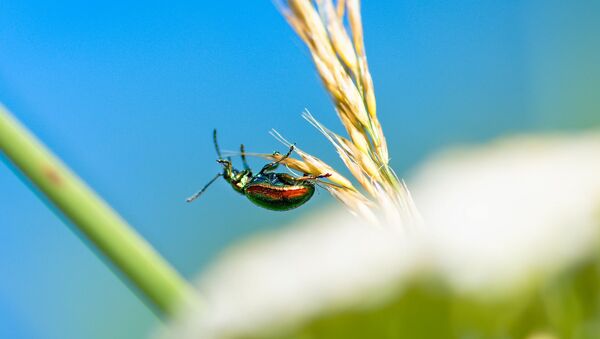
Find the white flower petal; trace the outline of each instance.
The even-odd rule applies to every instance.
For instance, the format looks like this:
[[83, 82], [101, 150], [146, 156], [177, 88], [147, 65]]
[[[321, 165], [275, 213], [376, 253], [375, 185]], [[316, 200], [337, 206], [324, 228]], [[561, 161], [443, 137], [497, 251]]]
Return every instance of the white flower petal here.
[[529, 275], [559, 268], [586, 252], [597, 239], [600, 211], [600, 137], [597, 133], [579, 136], [523, 137], [500, 141], [487, 146], [446, 152], [427, 163], [411, 183], [416, 204], [427, 221], [427, 237], [443, 271], [463, 288], [479, 286], [485, 288], [509, 285]]

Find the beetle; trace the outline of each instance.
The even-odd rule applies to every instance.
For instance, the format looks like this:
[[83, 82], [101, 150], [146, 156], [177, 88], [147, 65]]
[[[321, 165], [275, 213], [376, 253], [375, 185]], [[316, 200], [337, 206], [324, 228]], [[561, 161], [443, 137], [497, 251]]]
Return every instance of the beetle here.
[[246, 160], [244, 145], [239, 146], [244, 169], [240, 171], [233, 167], [231, 158], [223, 159], [217, 141], [217, 133], [216, 128], [213, 132], [213, 141], [218, 157], [217, 162], [223, 166], [223, 171], [210, 180], [201, 190], [186, 200], [188, 202], [194, 201], [214, 182], [222, 176], [232, 187], [235, 191], [247, 197], [250, 201], [259, 206], [273, 211], [284, 211], [294, 209], [306, 203], [313, 195], [315, 191], [315, 181], [332, 175], [328, 173], [316, 176], [305, 174], [299, 178], [286, 173], [274, 173], [279, 164], [290, 156], [294, 149], [294, 145], [290, 146], [288, 152], [278, 160], [267, 164], [254, 176]]

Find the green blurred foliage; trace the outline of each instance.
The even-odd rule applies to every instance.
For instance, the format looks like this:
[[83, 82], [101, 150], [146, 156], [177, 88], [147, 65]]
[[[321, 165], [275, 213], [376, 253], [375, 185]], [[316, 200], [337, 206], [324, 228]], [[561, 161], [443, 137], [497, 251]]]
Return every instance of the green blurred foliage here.
[[485, 338], [503, 339], [510, 338], [525, 338], [535, 335], [545, 334], [545, 338], [567, 338], [588, 339], [597, 338], [600, 333], [600, 293], [597, 287], [600, 286], [600, 256], [596, 255], [550, 278], [530, 283], [503, 295], [462, 294], [456, 292], [438, 278], [422, 276], [387, 301], [374, 307], [350, 309], [338, 312], [324, 314], [308, 321], [296, 329], [261, 335], [244, 337], [244, 339], [267, 338], [293, 338], [297, 339], [332, 338], [466, 338], [470, 339]]

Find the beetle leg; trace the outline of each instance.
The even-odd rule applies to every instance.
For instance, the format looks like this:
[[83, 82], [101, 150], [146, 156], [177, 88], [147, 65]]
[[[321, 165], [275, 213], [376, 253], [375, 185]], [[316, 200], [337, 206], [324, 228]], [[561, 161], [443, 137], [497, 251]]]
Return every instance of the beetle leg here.
[[331, 176], [332, 175], [328, 173], [316, 176], [307, 174], [301, 177], [295, 177], [286, 173], [278, 173], [278, 175], [279, 179], [283, 181], [285, 183], [291, 185], [297, 184], [299, 182], [309, 181], [324, 178]]
[[222, 165], [226, 169], [231, 169], [232, 167], [231, 161], [222, 159], [218, 159], [217, 162], [218, 163]]
[[245, 148], [243, 144], [241, 144], [240, 147], [240, 152], [244, 168], [244, 169], [249, 171], [250, 169], [249, 165], [248, 164], [246, 159]]
[[224, 167], [224, 170], [223, 175], [226, 179], [231, 178], [234, 176], [234, 169], [233, 169], [231, 161], [227, 160], [219, 159], [216, 161]]
[[311, 175], [305, 175], [301, 177], [295, 178], [296, 181], [304, 181], [315, 180], [329, 177], [333, 174], [329, 173], [325, 173], [317, 176]]
[[294, 185], [297, 184], [297, 178], [289, 174], [285, 173], [279, 173], [277, 174], [279, 179], [286, 184], [290, 185]]
[[263, 167], [259, 173], [260, 174], [264, 174], [264, 173], [273, 171], [277, 168], [279, 164], [290, 156], [294, 149], [294, 145], [292, 145], [287, 153], [282, 157], [278, 160], [267, 164]]

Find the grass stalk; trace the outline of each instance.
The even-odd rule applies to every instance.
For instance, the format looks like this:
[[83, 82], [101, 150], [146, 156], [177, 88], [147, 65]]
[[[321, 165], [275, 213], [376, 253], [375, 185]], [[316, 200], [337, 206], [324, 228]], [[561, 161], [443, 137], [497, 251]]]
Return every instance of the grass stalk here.
[[193, 302], [194, 295], [186, 281], [140, 236], [106, 203], [72, 172], [22, 125], [0, 104], [0, 150], [48, 199], [82, 234], [124, 274], [135, 287], [164, 315], [170, 316], [185, 304]]

